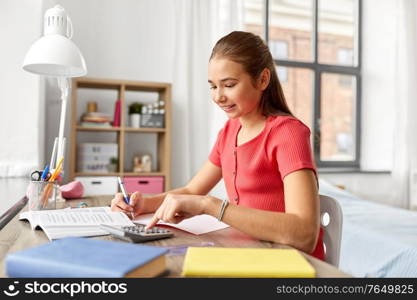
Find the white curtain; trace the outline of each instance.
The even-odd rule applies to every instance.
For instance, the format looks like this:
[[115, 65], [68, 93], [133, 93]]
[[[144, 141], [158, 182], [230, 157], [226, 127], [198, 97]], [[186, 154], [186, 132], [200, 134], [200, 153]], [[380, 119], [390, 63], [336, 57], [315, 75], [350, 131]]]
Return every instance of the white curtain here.
[[199, 1], [187, 0], [175, 0], [175, 45], [173, 85], [173, 127], [173, 135], [172, 139], [173, 151], [172, 155], [173, 181], [173, 187], [182, 186], [188, 182], [208, 158], [209, 151], [214, 143], [218, 131], [223, 125], [226, 120], [225, 114], [219, 110], [211, 100], [207, 80], [208, 61], [211, 50], [218, 38], [231, 31], [241, 29], [242, 6], [241, 1], [233, 0], [203, 0]]
[[396, 31], [397, 35], [396, 48], [396, 57], [395, 82], [393, 82], [396, 88], [394, 134], [394, 151], [392, 177], [394, 185], [393, 194], [394, 204], [400, 207], [407, 208], [417, 207], [417, 149], [416, 145], [417, 135], [416, 117], [417, 111], [417, 83], [416, 70], [417, 66], [416, 55], [417, 51], [416, 6], [414, 0], [397, 0], [397, 18]]
[[31, 170], [41, 166], [43, 155], [44, 109], [42, 83], [40, 77], [24, 71], [21, 66], [26, 53], [34, 41], [41, 36], [42, 14], [42, 0], [24, 0], [20, 1], [8, 0], [1, 0], [0, 5], [0, 34], [2, 38], [0, 62], [1, 69], [0, 74], [0, 139], [1, 143], [0, 150], [0, 177], [17, 177], [28, 176]]

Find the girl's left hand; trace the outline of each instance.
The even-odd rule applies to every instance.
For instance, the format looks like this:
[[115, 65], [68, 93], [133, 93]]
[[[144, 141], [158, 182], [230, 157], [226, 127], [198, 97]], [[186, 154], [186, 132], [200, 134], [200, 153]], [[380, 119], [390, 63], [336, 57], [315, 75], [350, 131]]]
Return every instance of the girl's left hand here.
[[151, 228], [156, 225], [159, 220], [161, 220], [168, 223], [172, 223], [176, 224], [187, 218], [197, 215], [203, 214], [207, 196], [195, 195], [189, 195], [167, 194], [164, 200], [160, 206], [156, 211], [152, 219], [145, 228], [147, 229]]

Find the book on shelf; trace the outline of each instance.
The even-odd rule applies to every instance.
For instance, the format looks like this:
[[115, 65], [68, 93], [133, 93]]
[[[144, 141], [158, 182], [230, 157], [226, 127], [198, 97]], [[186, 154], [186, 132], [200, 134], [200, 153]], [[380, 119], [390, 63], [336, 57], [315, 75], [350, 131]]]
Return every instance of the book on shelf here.
[[32, 229], [42, 229], [50, 241], [51, 240], [67, 237], [76, 237], [93, 236], [106, 235], [109, 233], [100, 228], [100, 224], [103, 224], [119, 226], [133, 226], [134, 224], [124, 213], [111, 211], [110, 207], [94, 207], [90, 208], [69, 208], [53, 210], [28, 211], [22, 212], [19, 216], [19, 220], [28, 220]]
[[111, 122], [81, 122], [80, 125], [84, 127], [93, 127], [108, 128], [112, 127], [110, 123]]
[[5, 263], [6, 267], [6, 274], [10, 277], [87, 277], [113, 278], [120, 277], [154, 277], [159, 275], [166, 270], [166, 263], [165, 256], [167, 250], [159, 247], [131, 244], [124, 242], [109, 241], [86, 238], [66, 238], [51, 242], [16, 252], [7, 255]]
[[120, 99], [116, 101], [115, 105], [115, 109], [114, 113], [113, 124], [111, 124], [115, 127], [120, 127], [120, 123], [121, 107], [121, 103]]
[[82, 126], [104, 126], [109, 127], [111, 126], [111, 122], [110, 115], [104, 113], [98, 112], [86, 112], [88, 113], [84, 113], [81, 117], [80, 122]]
[[196, 247], [189, 247], [184, 260], [182, 275], [188, 277], [232, 277], [236, 278], [253, 277], [275, 278], [280, 277], [315, 277], [315, 270], [299, 251], [292, 249], [237, 248]]

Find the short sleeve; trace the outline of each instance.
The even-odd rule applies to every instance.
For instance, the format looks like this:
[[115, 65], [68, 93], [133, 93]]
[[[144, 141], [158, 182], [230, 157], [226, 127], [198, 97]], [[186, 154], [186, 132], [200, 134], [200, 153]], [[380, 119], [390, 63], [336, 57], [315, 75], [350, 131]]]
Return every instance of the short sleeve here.
[[209, 155], [209, 160], [215, 165], [221, 168], [221, 143], [223, 136], [224, 128], [219, 131], [219, 132], [215, 143]]
[[302, 169], [311, 169], [317, 178], [316, 168], [313, 159], [310, 138], [310, 132], [309, 128], [299, 121], [295, 119], [289, 119], [274, 128], [277, 139], [276, 142], [278, 143], [276, 151], [276, 157], [279, 170], [282, 180], [287, 175], [295, 171]]

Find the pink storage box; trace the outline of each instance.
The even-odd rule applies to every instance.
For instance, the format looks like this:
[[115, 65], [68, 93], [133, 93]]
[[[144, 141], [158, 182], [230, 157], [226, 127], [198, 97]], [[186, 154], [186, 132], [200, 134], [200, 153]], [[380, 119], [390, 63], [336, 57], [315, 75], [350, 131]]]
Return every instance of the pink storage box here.
[[124, 186], [127, 193], [132, 193], [138, 191], [144, 194], [156, 194], [164, 192], [164, 177], [158, 176], [160, 177], [124, 177]]

